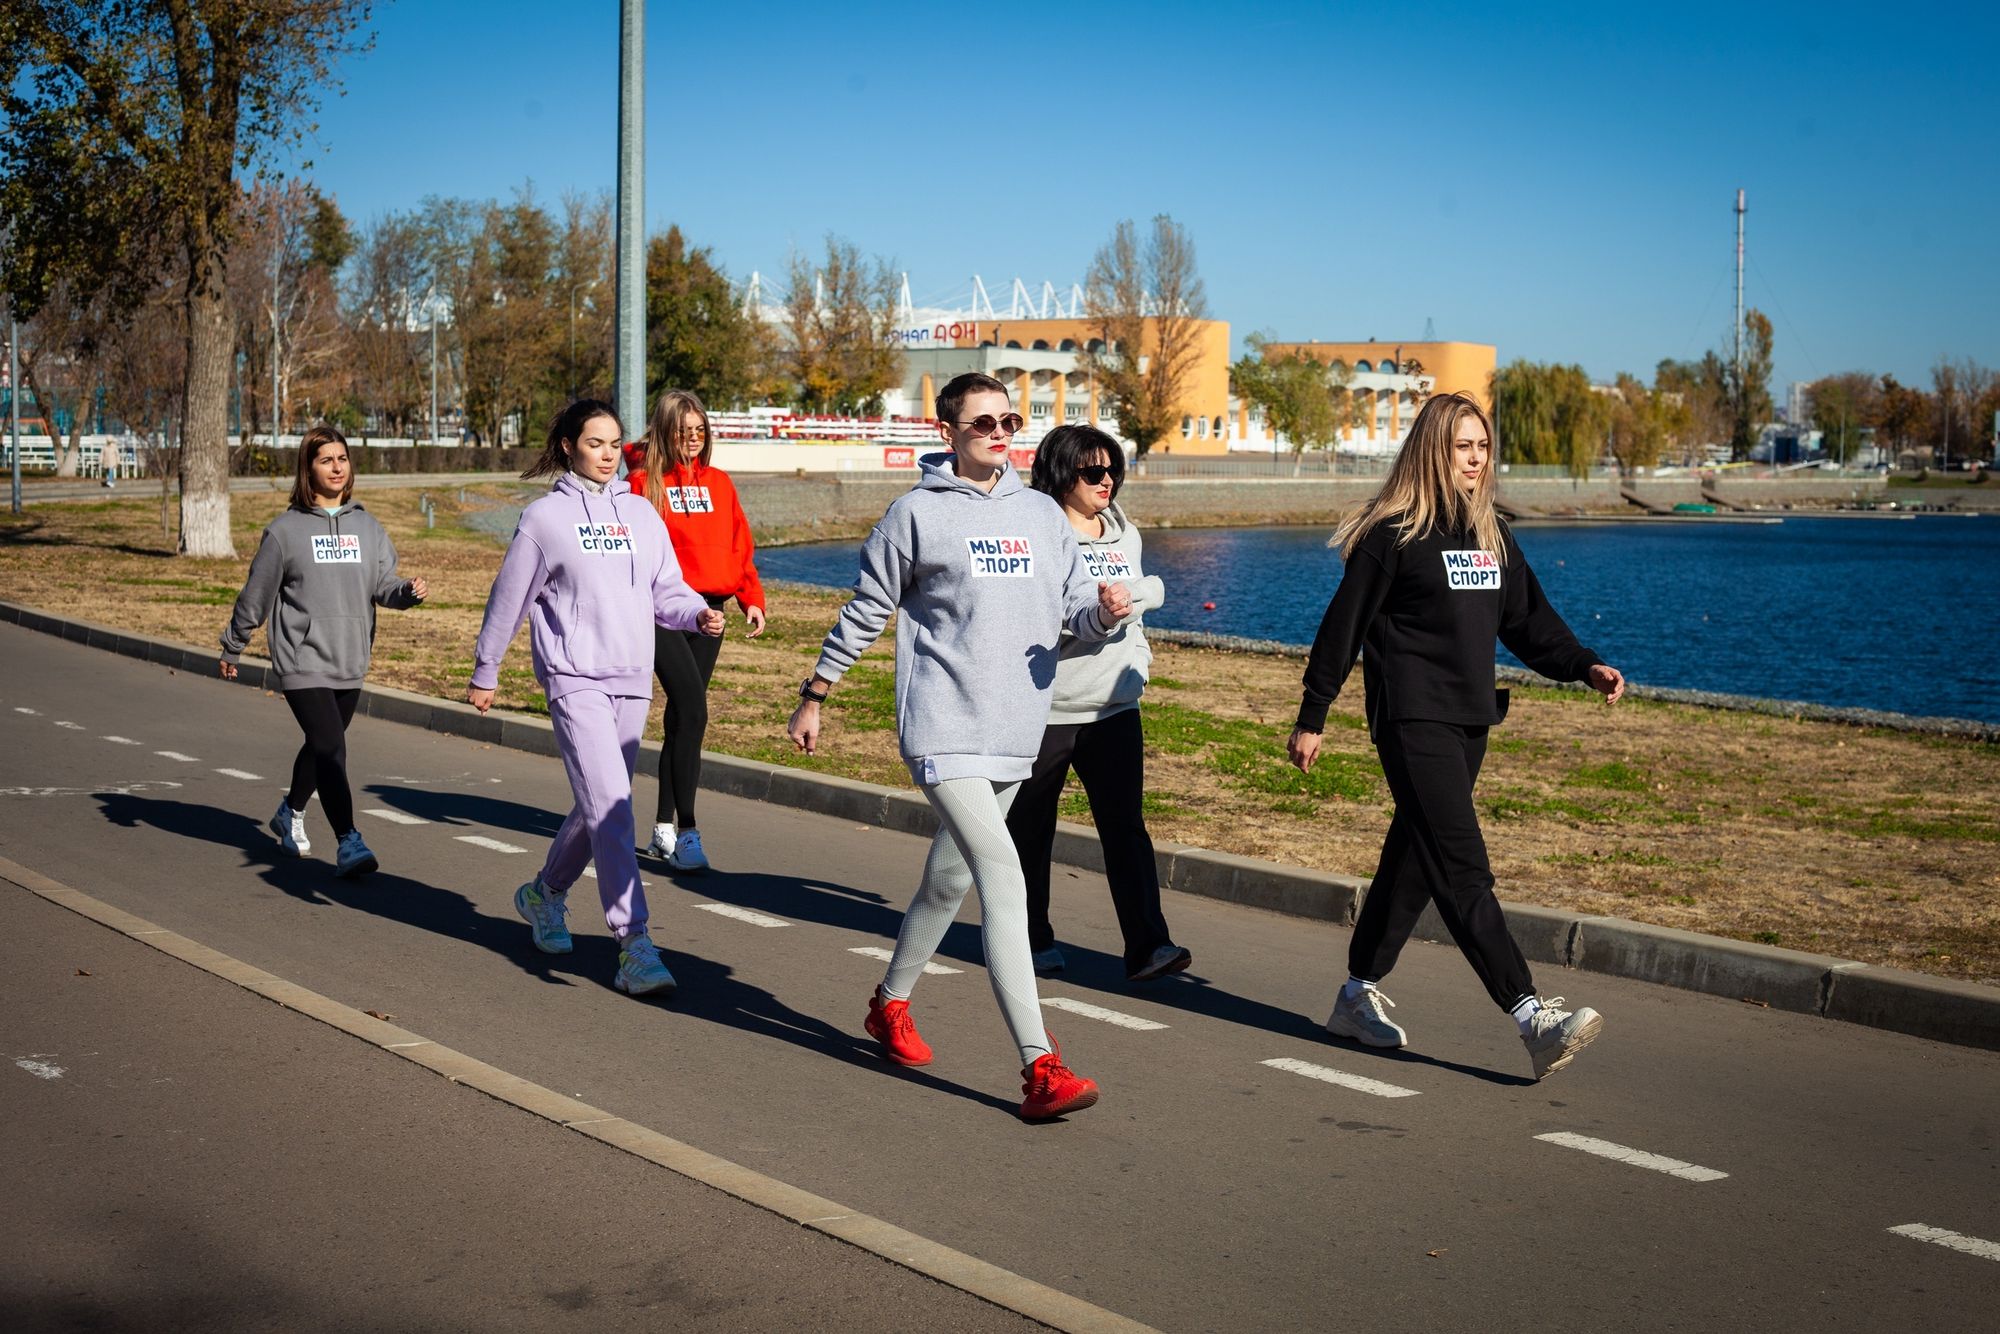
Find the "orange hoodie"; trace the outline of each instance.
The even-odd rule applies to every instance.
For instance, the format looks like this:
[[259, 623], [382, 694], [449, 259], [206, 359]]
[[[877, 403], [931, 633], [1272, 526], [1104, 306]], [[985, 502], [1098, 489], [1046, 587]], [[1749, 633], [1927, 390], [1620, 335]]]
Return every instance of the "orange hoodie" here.
[[[732, 482], [724, 471], [692, 461], [684, 466], [677, 466], [662, 476], [658, 510], [665, 522], [685, 580], [696, 592], [715, 597], [735, 597], [743, 608], [764, 608], [764, 595], [754, 563], [754, 546], [749, 525]], [[643, 466], [634, 466], [625, 478], [634, 494], [645, 497], [648, 478]], [[627, 446], [628, 467], [636, 447], [639, 451], [637, 463], [643, 464], [643, 447]]]

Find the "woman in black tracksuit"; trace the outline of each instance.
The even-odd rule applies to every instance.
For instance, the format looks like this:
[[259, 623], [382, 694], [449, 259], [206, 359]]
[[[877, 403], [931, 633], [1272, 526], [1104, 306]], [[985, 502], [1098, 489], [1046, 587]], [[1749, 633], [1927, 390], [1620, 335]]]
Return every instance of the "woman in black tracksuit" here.
[[1287, 749], [1294, 765], [1309, 771], [1318, 753], [1327, 712], [1362, 650], [1366, 717], [1396, 809], [1351, 941], [1348, 977], [1326, 1026], [1331, 1033], [1380, 1047], [1402, 1047], [1408, 1035], [1386, 1015], [1391, 1002], [1378, 988], [1430, 900], [1496, 1004], [1513, 1014], [1539, 1079], [1566, 1064], [1602, 1030], [1601, 1016], [1589, 1008], [1567, 1013], [1560, 998], [1542, 1000], [1499, 906], [1472, 795], [1490, 728], [1504, 718], [1507, 694], [1494, 686], [1495, 638], [1535, 671], [1557, 681], [1584, 681], [1613, 703], [1623, 695], [1624, 678], [1578, 642], [1548, 600], [1496, 508], [1490, 420], [1470, 396], [1447, 393], [1426, 402], [1379, 493], [1342, 523], [1334, 536], [1346, 568], [1311, 649], [1297, 722]]

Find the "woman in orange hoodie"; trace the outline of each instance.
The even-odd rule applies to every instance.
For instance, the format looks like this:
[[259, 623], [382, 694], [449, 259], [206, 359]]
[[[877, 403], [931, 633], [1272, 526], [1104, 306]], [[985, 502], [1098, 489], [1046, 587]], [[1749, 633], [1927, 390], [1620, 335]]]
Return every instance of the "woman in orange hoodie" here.
[[[749, 623], [748, 637], [757, 637], [765, 627], [764, 596], [755, 566], [751, 530], [728, 474], [710, 465], [713, 444], [707, 414], [699, 398], [691, 392], [669, 389], [659, 398], [643, 441], [627, 447], [628, 485], [662, 513], [686, 582], [718, 611], [734, 596]], [[656, 627], [655, 671], [666, 695], [657, 818], [647, 850], [680, 872], [701, 871], [708, 867], [694, 811], [707, 718], [706, 692], [719, 655], [720, 638]]]

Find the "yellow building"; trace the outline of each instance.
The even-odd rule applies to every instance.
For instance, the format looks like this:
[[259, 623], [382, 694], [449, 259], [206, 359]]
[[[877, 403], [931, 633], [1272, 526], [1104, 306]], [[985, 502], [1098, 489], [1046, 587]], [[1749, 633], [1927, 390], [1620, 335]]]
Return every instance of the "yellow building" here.
[[[1118, 435], [1113, 407], [1101, 395], [1096, 380], [1080, 362], [1083, 352], [1101, 347], [1095, 322], [1079, 318], [958, 320], [945, 328], [945, 338], [907, 342], [906, 373], [910, 395], [928, 414], [937, 386], [964, 370], [979, 370], [1008, 384], [1033, 434], [1064, 424], [1100, 425]], [[1228, 449], [1230, 332], [1228, 322], [1210, 320], [1198, 324], [1199, 351], [1181, 404], [1182, 430], [1154, 447], [1171, 453], [1218, 454]], [[1140, 356], [1150, 356], [1156, 339], [1156, 321], [1145, 321]]]
[[1264, 355], [1272, 359], [1298, 355], [1314, 357], [1324, 363], [1344, 362], [1351, 372], [1350, 393], [1367, 401], [1359, 415], [1364, 424], [1353, 435], [1399, 442], [1424, 395], [1463, 391], [1491, 412], [1491, 379], [1497, 365], [1497, 349], [1494, 345], [1449, 341], [1370, 341], [1359, 342], [1301, 342], [1265, 344]]

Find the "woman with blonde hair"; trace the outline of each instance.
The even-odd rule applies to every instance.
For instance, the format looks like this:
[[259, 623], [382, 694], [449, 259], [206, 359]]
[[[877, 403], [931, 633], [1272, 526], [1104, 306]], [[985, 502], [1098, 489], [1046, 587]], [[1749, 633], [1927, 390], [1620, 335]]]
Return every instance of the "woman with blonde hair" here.
[[[765, 626], [765, 600], [754, 562], [754, 544], [747, 519], [728, 474], [710, 465], [713, 443], [709, 420], [701, 400], [690, 391], [668, 390], [659, 397], [644, 440], [626, 448], [629, 487], [661, 513], [685, 580], [719, 613], [734, 596], [749, 623], [748, 638], [760, 636]], [[656, 819], [647, 849], [680, 872], [698, 872], [709, 867], [694, 813], [707, 720], [706, 693], [721, 651], [720, 637], [655, 626], [655, 672], [666, 695]]]
[[1542, 1000], [1499, 906], [1472, 795], [1491, 727], [1504, 719], [1508, 692], [1494, 688], [1495, 638], [1532, 669], [1555, 681], [1583, 681], [1613, 704], [1624, 694], [1624, 676], [1581, 645], [1551, 606], [1497, 509], [1490, 419], [1473, 397], [1453, 392], [1426, 402], [1378, 494], [1341, 522], [1334, 536], [1346, 566], [1312, 646], [1288, 758], [1304, 772], [1316, 761], [1328, 710], [1361, 654], [1367, 720], [1396, 809], [1351, 940], [1348, 976], [1326, 1025], [1329, 1032], [1377, 1047], [1402, 1047], [1408, 1034], [1386, 1015], [1391, 1002], [1380, 990], [1427, 901], [1434, 901], [1445, 924], [1495, 1003], [1514, 1017], [1538, 1079], [1564, 1066], [1601, 1032], [1602, 1018], [1590, 1008], [1567, 1012], [1560, 997]]

